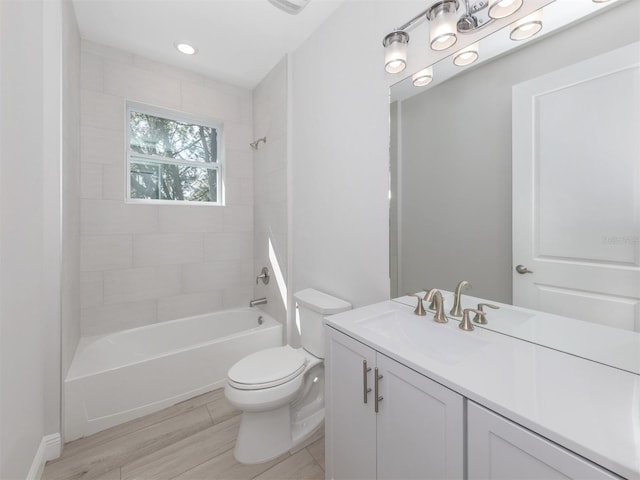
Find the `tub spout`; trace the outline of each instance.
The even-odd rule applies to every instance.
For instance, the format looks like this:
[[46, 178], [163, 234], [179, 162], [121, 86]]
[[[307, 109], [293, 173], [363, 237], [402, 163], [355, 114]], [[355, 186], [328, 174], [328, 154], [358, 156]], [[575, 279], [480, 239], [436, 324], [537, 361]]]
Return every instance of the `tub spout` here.
[[266, 297], [261, 297], [261, 298], [250, 300], [249, 305], [251, 307], [257, 306], [258, 305], [262, 305], [267, 303], [267, 301]]

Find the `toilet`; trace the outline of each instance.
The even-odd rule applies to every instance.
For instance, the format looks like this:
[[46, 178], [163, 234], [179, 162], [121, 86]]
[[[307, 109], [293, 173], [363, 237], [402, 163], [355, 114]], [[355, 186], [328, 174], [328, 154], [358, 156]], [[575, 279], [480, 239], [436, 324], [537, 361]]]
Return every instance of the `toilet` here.
[[247, 356], [232, 366], [228, 371], [225, 395], [230, 404], [242, 412], [238, 437], [234, 451], [235, 459], [242, 463], [251, 464], [264, 462], [275, 458], [300, 444], [314, 433], [324, 420], [324, 340], [323, 317], [351, 309], [351, 303], [313, 289], [306, 289], [293, 294], [297, 303], [300, 322], [301, 348], [294, 348], [288, 345], [262, 350]]

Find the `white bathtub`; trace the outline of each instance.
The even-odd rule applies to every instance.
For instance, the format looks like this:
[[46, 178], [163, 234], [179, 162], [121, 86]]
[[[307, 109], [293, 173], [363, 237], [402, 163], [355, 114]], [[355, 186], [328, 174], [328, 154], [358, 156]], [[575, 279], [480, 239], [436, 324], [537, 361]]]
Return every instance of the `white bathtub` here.
[[[64, 384], [65, 401], [65, 441], [73, 440], [150, 413], [224, 385], [228, 368], [245, 356], [261, 349], [283, 345], [283, 333], [281, 324], [257, 308], [242, 308], [165, 322], [104, 335], [81, 338]], [[259, 315], [264, 323], [259, 325]]]

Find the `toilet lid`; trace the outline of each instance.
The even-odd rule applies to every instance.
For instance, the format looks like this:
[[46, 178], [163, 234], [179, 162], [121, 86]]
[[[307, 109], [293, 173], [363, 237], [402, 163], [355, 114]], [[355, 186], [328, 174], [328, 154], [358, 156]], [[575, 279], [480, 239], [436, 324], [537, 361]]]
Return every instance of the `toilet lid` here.
[[255, 389], [266, 388], [280, 385], [298, 376], [305, 368], [307, 361], [304, 355], [297, 350], [287, 346], [265, 349], [249, 355], [232, 366], [228, 373], [228, 378], [234, 387], [242, 389]]

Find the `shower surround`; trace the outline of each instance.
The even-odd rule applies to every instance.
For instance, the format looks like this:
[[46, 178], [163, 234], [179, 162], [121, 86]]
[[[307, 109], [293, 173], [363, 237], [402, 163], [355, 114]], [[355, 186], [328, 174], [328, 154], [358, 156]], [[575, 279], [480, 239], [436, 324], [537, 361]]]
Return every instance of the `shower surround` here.
[[[81, 336], [96, 335], [244, 305], [253, 295], [254, 272], [253, 255], [253, 153], [248, 145], [253, 139], [252, 91], [210, 80], [199, 75], [83, 40], [81, 55], [81, 260]], [[224, 176], [226, 199], [225, 206], [129, 204], [125, 202], [125, 104], [128, 100], [214, 119], [224, 124]]]

